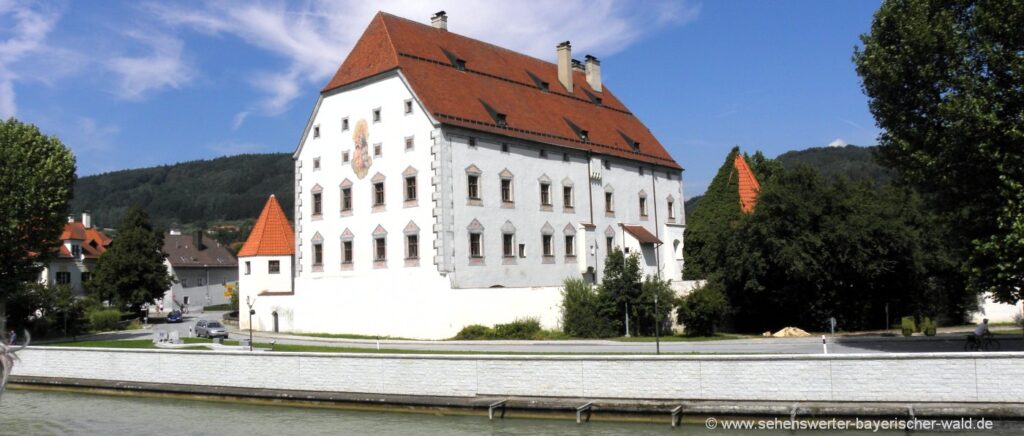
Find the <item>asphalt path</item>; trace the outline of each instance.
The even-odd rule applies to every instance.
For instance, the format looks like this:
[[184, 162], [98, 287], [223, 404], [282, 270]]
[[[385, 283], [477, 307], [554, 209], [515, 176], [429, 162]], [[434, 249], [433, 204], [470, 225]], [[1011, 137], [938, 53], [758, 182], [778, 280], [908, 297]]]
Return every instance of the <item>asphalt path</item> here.
[[[463, 351], [509, 353], [593, 353], [652, 354], [656, 352], [656, 344], [652, 342], [628, 342], [609, 340], [504, 341], [429, 341], [322, 338], [260, 332], [253, 332], [254, 341], [285, 344], [372, 349], [439, 351]], [[824, 352], [821, 336], [793, 338], [755, 338], [706, 341], [683, 341], [661, 342], [659, 350], [663, 353], [769, 354], [820, 354]], [[826, 338], [828, 352], [836, 354], [944, 352], [963, 352], [966, 333], [947, 333], [933, 337], [859, 336], [839, 336]], [[143, 330], [120, 332], [100, 335], [88, 339], [130, 339], [151, 338], [158, 331], [168, 332], [177, 331], [180, 337], [191, 337], [196, 322], [201, 319], [220, 320], [224, 312], [188, 313], [182, 323], [156, 323]], [[998, 335], [1002, 351], [1024, 351], [1024, 335]], [[244, 339], [250, 333], [228, 326], [230, 339]]]

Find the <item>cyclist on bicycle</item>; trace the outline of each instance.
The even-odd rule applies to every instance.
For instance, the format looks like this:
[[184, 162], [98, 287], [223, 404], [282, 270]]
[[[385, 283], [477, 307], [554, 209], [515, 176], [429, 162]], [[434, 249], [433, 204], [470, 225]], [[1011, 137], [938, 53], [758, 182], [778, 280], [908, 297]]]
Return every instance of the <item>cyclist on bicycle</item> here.
[[974, 332], [975, 338], [978, 339], [990, 333], [988, 324], [989, 320], [986, 318], [977, 326]]

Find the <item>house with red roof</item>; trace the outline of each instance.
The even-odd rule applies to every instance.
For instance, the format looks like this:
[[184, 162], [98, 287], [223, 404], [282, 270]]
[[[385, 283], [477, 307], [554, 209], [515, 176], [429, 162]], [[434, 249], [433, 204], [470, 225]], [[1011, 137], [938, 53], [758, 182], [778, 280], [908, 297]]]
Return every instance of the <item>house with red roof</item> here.
[[[379, 12], [321, 92], [295, 151], [295, 226], [292, 230], [274, 198], [269, 200], [239, 257], [241, 301], [254, 300], [254, 328], [262, 330], [350, 333], [425, 338], [449, 338], [466, 325], [503, 323], [524, 317], [538, 317], [547, 328], [559, 323], [560, 287], [566, 278], [575, 277], [599, 283], [608, 252], [617, 247], [639, 255], [645, 274], [680, 281], [684, 222], [682, 168], [649, 129], [602, 81], [601, 63], [594, 55], [575, 60], [570, 42], [552, 42], [551, 59], [539, 59], [449, 31], [447, 14], [439, 12], [426, 24]], [[271, 262], [277, 262], [276, 276], [270, 276]]]
[[45, 285], [66, 285], [77, 295], [84, 295], [84, 283], [88, 281], [98, 259], [110, 246], [112, 239], [93, 226], [91, 215], [86, 212], [81, 214], [81, 221], [76, 221], [74, 216], [69, 217], [60, 236], [61, 245], [56, 248], [57, 254], [43, 269], [40, 274], [40, 282]]

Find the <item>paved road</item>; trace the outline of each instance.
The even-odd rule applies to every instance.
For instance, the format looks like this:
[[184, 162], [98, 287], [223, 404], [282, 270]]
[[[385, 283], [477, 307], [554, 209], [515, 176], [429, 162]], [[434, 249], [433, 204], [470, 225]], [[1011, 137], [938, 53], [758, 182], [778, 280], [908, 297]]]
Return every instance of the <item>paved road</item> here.
[[[547, 353], [623, 353], [654, 354], [656, 345], [652, 342], [625, 342], [606, 340], [534, 341], [425, 341], [344, 339], [306, 337], [260, 332], [254, 332], [253, 337], [256, 342], [339, 347], [396, 349], [403, 350]], [[693, 342], [661, 342], [661, 351], [665, 353], [730, 353], [753, 354], [820, 354], [823, 350], [820, 336], [800, 338], [759, 338]], [[889, 336], [837, 337], [828, 339], [828, 351], [835, 354], [914, 352], [962, 352], [965, 333], [950, 333], [932, 337], [893, 337]], [[220, 320], [224, 312], [189, 313], [181, 324], [154, 324], [147, 330], [103, 334], [104, 339], [130, 339], [151, 338], [154, 331], [177, 331], [181, 337], [188, 337], [195, 322], [201, 319]], [[1024, 335], [998, 335], [1003, 351], [1024, 351]], [[229, 326], [230, 338], [238, 339], [248, 337], [248, 331], [240, 331]]]

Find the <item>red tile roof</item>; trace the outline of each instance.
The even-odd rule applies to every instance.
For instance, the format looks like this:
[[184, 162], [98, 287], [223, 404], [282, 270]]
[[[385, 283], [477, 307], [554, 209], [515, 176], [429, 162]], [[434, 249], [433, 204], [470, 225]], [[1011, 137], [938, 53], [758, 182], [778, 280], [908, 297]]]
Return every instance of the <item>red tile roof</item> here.
[[238, 253], [238, 257], [259, 256], [290, 255], [294, 254], [294, 234], [286, 216], [275, 196], [271, 195], [261, 213], [246, 242]]
[[[603, 85], [603, 92], [597, 92], [587, 83], [585, 73], [574, 70], [574, 90], [571, 94], [559, 82], [555, 64], [430, 26], [384, 13], [378, 13], [331, 80], [323, 89], [323, 93], [390, 70], [399, 69], [431, 115], [441, 123], [534, 141], [547, 143], [656, 164], [676, 169], [682, 169], [648, 129]], [[506, 125], [498, 125], [491, 111], [506, 115]], [[570, 123], [588, 132], [588, 141], [583, 141]], [[453, 65], [452, 57], [466, 61], [462, 71]], [[547, 92], [539, 88], [533, 77], [549, 84]], [[592, 96], [600, 97], [601, 104], [593, 103]], [[639, 145], [639, 152], [633, 152], [634, 143]]]
[[[98, 258], [102, 253], [106, 251], [112, 241], [112, 239], [95, 228], [85, 228], [81, 222], [67, 222], [60, 237], [60, 241], [73, 240], [80, 241], [84, 257], [87, 258]], [[65, 246], [61, 245], [59, 251], [59, 257], [64, 258], [72, 258], [71, 254]]]
[[742, 154], [737, 153], [734, 162], [734, 166], [737, 172], [738, 180], [738, 188], [741, 212], [750, 213], [754, 210], [757, 202], [757, 196], [760, 190], [760, 185]]
[[624, 230], [642, 244], [646, 243], [655, 244], [662, 244], [662, 242], [654, 235], [650, 233], [647, 229], [642, 226], [632, 225], [623, 225]]

